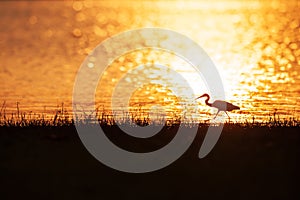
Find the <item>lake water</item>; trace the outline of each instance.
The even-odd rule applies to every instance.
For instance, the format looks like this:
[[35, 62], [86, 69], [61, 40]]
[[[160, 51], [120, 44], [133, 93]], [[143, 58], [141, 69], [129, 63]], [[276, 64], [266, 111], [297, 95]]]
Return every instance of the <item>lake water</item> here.
[[[240, 121], [251, 120], [253, 116], [258, 120], [267, 120], [275, 114], [281, 118], [300, 118], [300, 1], [227, 1], [155, 1], [151, 2], [127, 1], [90, 1], [62, 2], [22, 1], [18, 2], [0, 1], [0, 8], [0, 77], [2, 81], [0, 85], [0, 101], [2, 108], [0, 112], [8, 114], [17, 112], [16, 103], [18, 101], [21, 112], [46, 113], [50, 115], [56, 112], [64, 103], [64, 109], [71, 112], [73, 86], [78, 69], [87, 55], [103, 40], [121, 32], [133, 29], [147, 27], [161, 27], [176, 31], [189, 37], [199, 44], [207, 53], [216, 65], [222, 78], [225, 90], [226, 100], [241, 107], [241, 110], [229, 113], [234, 121]], [[110, 98], [114, 88], [122, 76], [132, 69], [142, 64], [160, 64], [170, 67], [188, 80], [195, 93], [192, 99], [207, 91], [202, 80], [188, 63], [180, 58], [165, 52], [143, 50], [122, 56], [110, 65], [99, 83], [96, 93], [96, 105], [99, 109], [110, 110]], [[153, 74], [154, 83], [146, 85], [133, 93], [130, 102], [130, 111], [143, 113], [156, 104], [162, 105], [167, 112], [169, 117], [175, 117], [180, 109], [180, 97], [176, 97], [170, 89], [159, 86], [159, 82], [155, 81], [164, 79], [160, 75], [160, 68], [155, 68], [157, 72]], [[206, 107], [203, 100], [198, 100], [199, 109], [193, 111], [193, 119], [209, 119], [217, 111]], [[146, 68], [141, 74], [147, 74]]]

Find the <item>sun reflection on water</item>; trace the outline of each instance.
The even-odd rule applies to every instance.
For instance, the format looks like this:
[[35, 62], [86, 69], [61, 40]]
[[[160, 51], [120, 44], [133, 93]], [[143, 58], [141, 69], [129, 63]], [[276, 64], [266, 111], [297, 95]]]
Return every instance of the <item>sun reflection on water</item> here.
[[[274, 1], [200, 1], [153, 1], [149, 2], [125, 1], [74, 1], [58, 2], [50, 7], [48, 2], [1, 2], [0, 11], [2, 20], [0, 34], [1, 61], [0, 78], [5, 81], [0, 87], [0, 100], [6, 102], [7, 112], [15, 112], [15, 102], [20, 102], [21, 108], [25, 111], [44, 112], [45, 105], [49, 108], [48, 113], [56, 109], [55, 105], [65, 101], [66, 109], [70, 110], [73, 84], [76, 73], [81, 62], [91, 50], [102, 41], [113, 35], [130, 29], [146, 27], [161, 27], [170, 29], [186, 35], [202, 46], [215, 63], [221, 75], [224, 85], [227, 100], [241, 107], [241, 110], [230, 114], [235, 121], [242, 121], [254, 117], [258, 120], [265, 120], [275, 112], [283, 118], [300, 118], [300, 26], [299, 1], [276, 0]], [[173, 54], [154, 51], [142, 50], [116, 59], [108, 68], [101, 79], [96, 93], [97, 101], [97, 106], [103, 106], [109, 110], [109, 99], [115, 86], [120, 78], [130, 70], [142, 64], [161, 64], [169, 67], [182, 74], [188, 81], [195, 92], [195, 96], [208, 92], [203, 81], [186, 61]], [[133, 105], [140, 105], [148, 111], [154, 101], [162, 105], [167, 104], [170, 116], [180, 111], [178, 104], [181, 98], [174, 98], [168, 88], [161, 88], [154, 82], [152, 86], [145, 86], [134, 93], [132, 97], [131, 109], [136, 109]], [[205, 106], [203, 102], [199, 101], [199, 110], [194, 111], [194, 115], [201, 119], [208, 119], [216, 111]], [[151, 74], [154, 80], [162, 80], [159, 71], [155, 74]], [[143, 96], [148, 96], [147, 101], [143, 102]], [[93, 69], [93, 61], [88, 66]]]

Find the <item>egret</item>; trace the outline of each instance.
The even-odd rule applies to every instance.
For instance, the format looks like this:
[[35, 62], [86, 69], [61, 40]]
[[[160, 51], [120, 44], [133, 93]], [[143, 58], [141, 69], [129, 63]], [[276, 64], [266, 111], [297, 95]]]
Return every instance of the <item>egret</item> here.
[[238, 110], [241, 108], [237, 106], [225, 101], [219, 100], [214, 101], [213, 103], [209, 103], [210, 97], [209, 95], [205, 93], [205, 94], [202, 95], [196, 98], [197, 99], [204, 97], [206, 97], [206, 98], [205, 102], [208, 106], [217, 108], [218, 110], [214, 118], [214, 120], [220, 111], [224, 111], [227, 115], [229, 118], [230, 119], [229, 115], [228, 115], [227, 111]]

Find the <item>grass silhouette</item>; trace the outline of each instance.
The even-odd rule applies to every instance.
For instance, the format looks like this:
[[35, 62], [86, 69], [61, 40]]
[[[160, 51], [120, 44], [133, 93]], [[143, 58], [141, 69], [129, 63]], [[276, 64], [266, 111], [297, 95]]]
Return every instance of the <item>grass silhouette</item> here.
[[[115, 117], [110, 111], [106, 111], [104, 108], [100, 111], [99, 106], [94, 113], [90, 114], [83, 113], [76, 116], [74, 120], [73, 115], [64, 108], [64, 103], [54, 111], [52, 115], [46, 117], [44, 113], [38, 114], [31, 112], [22, 112], [19, 107], [19, 102], [16, 103], [16, 112], [6, 113], [5, 101], [4, 101], [0, 111], [0, 126], [9, 127], [47, 127], [52, 126], [56, 127], [65, 126], [74, 126], [75, 123], [85, 125], [99, 124], [102, 126], [125, 125], [134, 126], [160, 125], [171, 126], [177, 126], [179, 125], [188, 127], [193, 126], [206, 127], [210, 125], [218, 125], [218, 123], [210, 122], [207, 120], [196, 120], [194, 119], [182, 121], [180, 116], [176, 116], [171, 119], [159, 119], [151, 120], [149, 115], [145, 115], [145, 110], [141, 115], [141, 108], [137, 108], [135, 114], [134, 112], [128, 113], [123, 113], [123, 115]], [[259, 127], [267, 127], [271, 128], [280, 127], [300, 127], [300, 121], [294, 117], [286, 118], [281, 118], [274, 110], [273, 115], [266, 116], [266, 119], [262, 121], [256, 121], [255, 116], [242, 122], [232, 122], [227, 120], [224, 125], [231, 128], [238, 127], [248, 128]]]

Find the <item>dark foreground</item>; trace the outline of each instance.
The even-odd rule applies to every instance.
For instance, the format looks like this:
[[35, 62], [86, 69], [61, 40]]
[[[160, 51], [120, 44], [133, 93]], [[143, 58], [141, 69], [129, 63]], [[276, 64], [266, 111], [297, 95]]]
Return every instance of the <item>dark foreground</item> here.
[[[24, 128], [16, 127], [0, 127], [0, 183], [1, 199], [120, 199], [253, 199], [300, 199], [300, 137], [299, 128], [287, 127], [283, 128], [277, 127], [270, 129], [266, 127], [249, 128], [233, 127], [224, 128], [220, 139], [210, 154], [202, 159], [198, 159], [198, 153], [206, 131], [205, 127], [199, 129], [197, 137], [187, 152], [175, 162], [167, 167], [158, 171], [142, 174], [130, 174], [117, 171], [103, 165], [87, 152], [79, 138], [74, 127], [28, 127]], [[151, 139], [133, 139], [122, 134], [117, 127], [105, 127], [106, 132], [113, 141], [124, 148], [138, 152], [148, 151], [158, 149], [171, 140], [176, 131], [176, 127], [169, 128]]]

